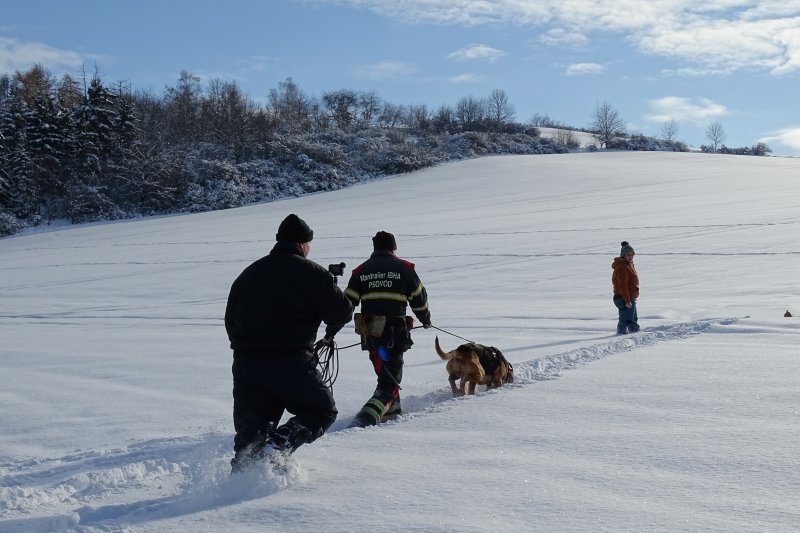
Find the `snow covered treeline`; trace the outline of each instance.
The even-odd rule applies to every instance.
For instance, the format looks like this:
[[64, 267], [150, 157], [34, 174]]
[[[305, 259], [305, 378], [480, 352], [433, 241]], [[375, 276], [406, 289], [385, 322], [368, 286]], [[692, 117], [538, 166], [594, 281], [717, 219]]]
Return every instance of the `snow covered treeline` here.
[[259, 107], [234, 84], [213, 79], [204, 91], [195, 77], [183, 72], [177, 84], [159, 96], [134, 91], [122, 83], [107, 87], [97, 74], [81, 83], [66, 75], [57, 81], [41, 65], [0, 79], [0, 236], [14, 233], [23, 228], [65, 218], [73, 223], [177, 212], [219, 209], [336, 188], [384, 175], [412, 171], [445, 161], [491, 154], [561, 153], [568, 148], [553, 140], [540, 138], [538, 129], [511, 122], [512, 110], [501, 91], [484, 100], [465, 99], [455, 108], [445, 107], [431, 114], [424, 106], [397, 106], [381, 100], [374, 94], [343, 90], [325, 93], [320, 101], [305, 95], [290, 79], [269, 92], [269, 104]]
[[[26, 71], [0, 75], [0, 236], [13, 234], [24, 228], [63, 219], [74, 223], [180, 212], [214, 210], [337, 188], [381, 176], [413, 171], [443, 162], [494, 154], [533, 154], [566, 152], [578, 146], [569, 136], [542, 137], [533, 122], [522, 124], [514, 121], [514, 108], [504, 91], [496, 89], [486, 98], [465, 97], [431, 111], [424, 104], [403, 106], [384, 101], [374, 93], [342, 89], [324, 93], [320, 99], [306, 95], [290, 78], [269, 91], [266, 105], [257, 105], [232, 82], [214, 79], [203, 89], [198, 78], [184, 71], [176, 84], [159, 95], [137, 91], [122, 82], [106, 86], [97, 73], [81, 81], [65, 75], [58, 80], [39, 64]], [[640, 150], [686, 150], [682, 143], [658, 141], [651, 138], [621, 136], [612, 148]]]

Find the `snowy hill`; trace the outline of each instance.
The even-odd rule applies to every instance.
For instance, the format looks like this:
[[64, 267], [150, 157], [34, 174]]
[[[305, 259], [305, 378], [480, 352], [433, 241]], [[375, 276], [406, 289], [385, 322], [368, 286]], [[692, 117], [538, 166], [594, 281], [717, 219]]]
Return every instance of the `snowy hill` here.
[[545, 127], [538, 127], [541, 137], [552, 139], [563, 139], [565, 140], [570, 138], [576, 142], [580, 148], [586, 148], [593, 145], [598, 146], [598, 139], [592, 134], [588, 132], [575, 130], [569, 130], [557, 128]]
[[[225, 211], [83, 227], [0, 240], [0, 364], [2, 409], [0, 413], [0, 531], [743, 531], [796, 531], [800, 525], [800, 444], [797, 437], [800, 426], [800, 321], [782, 316], [786, 309], [800, 315], [798, 160], [677, 153], [586, 153], [565, 155], [494, 157], [456, 163], [333, 192]], [[442, 331], [418, 330], [406, 359], [402, 393], [405, 416], [380, 428], [344, 429], [374, 388], [374, 375], [365, 354], [354, 347], [340, 351], [340, 375], [333, 389], [341, 416], [325, 437], [295, 453], [284, 476], [263, 468], [231, 479], [228, 474], [232, 443], [230, 354], [222, 320], [228, 290], [237, 273], [271, 248], [279, 221], [291, 211], [306, 219], [315, 231], [310, 258], [324, 265], [345, 260], [350, 270], [370, 255], [372, 235], [381, 228], [397, 234], [399, 255], [415, 263], [430, 296], [434, 325], [450, 333], [500, 348], [516, 367], [517, 381], [501, 389], [453, 399], [443, 364], [432, 348], [435, 334], [447, 350], [463, 341]], [[616, 337], [609, 267], [623, 239], [632, 242], [641, 279], [640, 334]], [[356, 343], [351, 323], [337, 337], [340, 347]]]

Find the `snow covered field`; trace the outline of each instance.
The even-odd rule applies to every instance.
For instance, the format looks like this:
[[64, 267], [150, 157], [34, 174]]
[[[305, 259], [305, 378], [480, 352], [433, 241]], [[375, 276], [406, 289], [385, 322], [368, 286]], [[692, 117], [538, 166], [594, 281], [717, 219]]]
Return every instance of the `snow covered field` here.
[[[453, 164], [313, 196], [219, 212], [81, 227], [0, 240], [0, 531], [421, 531], [712, 531], [800, 531], [800, 319], [782, 317], [787, 308], [800, 316], [800, 160], [670, 153], [587, 153], [566, 155], [492, 157]], [[263, 468], [232, 478], [228, 475], [232, 444], [230, 354], [222, 320], [229, 285], [243, 268], [271, 248], [279, 221], [294, 211], [316, 231], [310, 258], [324, 265], [345, 260], [348, 271], [369, 256], [374, 232], [382, 228], [397, 234], [399, 255], [415, 263], [430, 296], [434, 326], [502, 350], [515, 365], [516, 383], [471, 397], [452, 398], [443, 363], [432, 350], [435, 333], [447, 351], [463, 341], [438, 330], [415, 330], [415, 345], [407, 354], [402, 393], [405, 416], [380, 428], [344, 429], [374, 388], [374, 375], [365, 354], [354, 347], [340, 351], [340, 375], [333, 389], [341, 416], [325, 437], [297, 451], [285, 476]], [[640, 334], [616, 337], [610, 264], [624, 238], [634, 246], [641, 281]], [[341, 347], [357, 342], [351, 324], [336, 337]]]

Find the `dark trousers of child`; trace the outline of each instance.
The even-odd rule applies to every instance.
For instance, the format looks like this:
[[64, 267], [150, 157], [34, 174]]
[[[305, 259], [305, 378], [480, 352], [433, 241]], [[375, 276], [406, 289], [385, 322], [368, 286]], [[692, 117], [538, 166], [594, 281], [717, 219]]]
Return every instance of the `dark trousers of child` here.
[[617, 333], [619, 334], [634, 333], [639, 331], [640, 327], [638, 323], [638, 315], [636, 303], [636, 300], [631, 300], [631, 307], [627, 308], [622, 297], [618, 296], [615, 296], [613, 301], [618, 310], [618, 318]]

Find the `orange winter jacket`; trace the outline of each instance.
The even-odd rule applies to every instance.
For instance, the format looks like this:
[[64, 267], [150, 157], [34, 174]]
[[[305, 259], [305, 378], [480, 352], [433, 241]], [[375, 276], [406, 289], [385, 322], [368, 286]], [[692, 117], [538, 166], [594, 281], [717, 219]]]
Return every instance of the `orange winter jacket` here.
[[626, 304], [631, 303], [631, 300], [636, 300], [639, 296], [639, 279], [634, 264], [625, 260], [623, 257], [618, 257], [613, 260], [612, 267], [613, 271], [612, 278], [613, 290], [614, 296], [621, 296]]

